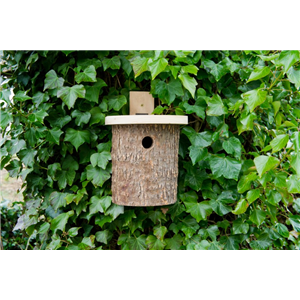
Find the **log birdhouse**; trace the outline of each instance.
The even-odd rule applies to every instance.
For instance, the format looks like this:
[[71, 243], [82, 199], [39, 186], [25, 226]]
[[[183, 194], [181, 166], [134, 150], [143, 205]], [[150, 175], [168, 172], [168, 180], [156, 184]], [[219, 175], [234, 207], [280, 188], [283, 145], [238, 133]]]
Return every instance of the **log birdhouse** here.
[[105, 125], [112, 125], [112, 200], [114, 204], [129, 206], [159, 206], [172, 204], [176, 202], [177, 198], [178, 156], [180, 125], [189, 123], [187, 116], [167, 115], [151, 115], [154, 109], [154, 98], [147, 92], [130, 92], [130, 115], [114, 116], [109, 116], [105, 118]]

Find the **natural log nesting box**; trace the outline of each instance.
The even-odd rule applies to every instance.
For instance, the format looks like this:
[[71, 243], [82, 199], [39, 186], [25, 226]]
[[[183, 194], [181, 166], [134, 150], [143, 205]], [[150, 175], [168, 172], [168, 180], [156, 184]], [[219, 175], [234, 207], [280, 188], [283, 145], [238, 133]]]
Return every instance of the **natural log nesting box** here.
[[186, 116], [120, 116], [118, 117], [107, 117], [106, 122], [112, 125], [112, 201], [117, 204], [131, 206], [151, 206], [166, 205], [175, 203], [177, 198], [178, 156], [180, 127], [179, 122], [185, 123]]
[[112, 200], [114, 204], [129, 206], [156, 206], [167, 205], [175, 203], [177, 199], [178, 157], [179, 140], [180, 130], [180, 124], [187, 124], [187, 116], [161, 115], [130, 115], [126, 116], [110, 116], [105, 118], [105, 125], [112, 125]]

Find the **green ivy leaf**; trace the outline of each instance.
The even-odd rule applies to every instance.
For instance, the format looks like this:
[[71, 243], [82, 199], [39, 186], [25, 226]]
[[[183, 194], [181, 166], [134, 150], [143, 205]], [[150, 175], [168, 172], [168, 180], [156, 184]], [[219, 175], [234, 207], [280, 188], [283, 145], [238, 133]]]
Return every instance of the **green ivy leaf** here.
[[267, 194], [267, 201], [273, 205], [276, 206], [282, 199], [282, 197], [280, 193], [274, 190], [270, 190]]
[[291, 139], [293, 143], [295, 151], [300, 151], [300, 136], [299, 132], [294, 132], [291, 137]]
[[88, 58], [86, 59], [81, 59], [77, 61], [77, 66], [82, 67], [80, 68], [84, 69], [92, 65], [97, 69], [102, 66], [101, 60], [97, 59], [98, 58], [94, 58], [90, 59]]
[[91, 249], [95, 247], [94, 243], [95, 237], [96, 236], [92, 235], [88, 237], [84, 237], [80, 243], [78, 245], [79, 249], [83, 250], [90, 249]]
[[193, 217], [189, 216], [187, 216], [183, 221], [182, 219], [182, 224], [181, 231], [183, 231], [187, 238], [191, 238], [196, 232], [199, 228], [200, 227], [198, 223]]
[[148, 246], [150, 250], [163, 250], [166, 245], [167, 244], [163, 241], [162, 241], [156, 237], [152, 235], [149, 235], [146, 239], [146, 243]]
[[281, 51], [279, 56], [280, 57], [275, 60], [275, 65], [278, 66], [283, 66], [283, 71], [286, 73], [290, 68], [290, 67], [298, 61], [300, 60], [300, 55], [299, 50], [293, 50], [291, 51]]
[[106, 180], [107, 181], [110, 177], [110, 173], [108, 171], [104, 170], [103, 169], [96, 166], [96, 167], [91, 166], [93, 165], [89, 165], [86, 167], [87, 173], [87, 179], [91, 181], [95, 187], [98, 186], [102, 187], [102, 186]]
[[146, 236], [143, 234], [137, 237], [130, 237], [127, 241], [131, 250], [146, 250], [147, 247], [146, 242]]
[[66, 132], [66, 135], [64, 140], [67, 141], [71, 142], [71, 143], [75, 148], [77, 152], [79, 147], [80, 146], [86, 142], [90, 143], [90, 132], [87, 130], [76, 130], [72, 128], [68, 128]]
[[11, 90], [9, 89], [5, 89], [3, 88], [0, 93], [0, 99], [5, 101], [8, 105], [10, 102]]
[[90, 65], [81, 72], [75, 75], [75, 80], [78, 84], [82, 82], [96, 82], [96, 70], [94, 65]]
[[57, 170], [61, 170], [61, 166], [60, 163], [56, 163], [48, 165], [47, 175], [51, 177], [53, 179], [55, 179], [55, 175]]
[[224, 249], [227, 250], [239, 250], [239, 245], [240, 239], [236, 236], [223, 236], [220, 240], [221, 243], [224, 244]]
[[79, 165], [77, 161], [72, 157], [74, 156], [69, 155], [63, 160], [62, 167], [63, 169], [68, 170], [73, 170], [75, 171], [79, 169]]
[[64, 83], [64, 79], [60, 77], [59, 78], [54, 70], [51, 70], [47, 73], [46, 74], [44, 84], [44, 91], [47, 89], [51, 89], [60, 88], [62, 87]]
[[159, 59], [154, 61], [149, 64], [148, 65], [150, 71], [152, 76], [152, 80], [154, 80], [157, 75], [164, 71], [168, 63], [167, 59], [163, 58], [161, 58]]
[[51, 222], [51, 226], [50, 229], [55, 232], [58, 230], [64, 231], [69, 218], [70, 217], [74, 215], [74, 211], [72, 210], [71, 210], [66, 213], [63, 213], [54, 218]]
[[198, 202], [198, 198], [197, 194], [193, 191], [189, 191], [191, 192], [186, 193], [184, 198], [183, 201], [186, 207], [188, 212], [198, 221], [196, 222], [200, 222], [200, 220], [206, 220], [208, 216], [212, 213], [212, 209], [208, 201], [204, 201]]
[[182, 129], [182, 133], [186, 135], [188, 137], [190, 141], [193, 146], [202, 148], [210, 146], [212, 143], [212, 135], [210, 132], [206, 131], [200, 133], [196, 133], [194, 129], [188, 126], [187, 126]]
[[69, 194], [65, 193], [53, 192], [52, 194], [51, 192], [49, 199], [55, 211], [57, 211], [57, 209], [61, 207], [65, 207], [67, 203], [66, 200], [66, 196]]
[[62, 131], [57, 127], [55, 127], [55, 128], [48, 131], [46, 137], [47, 141], [57, 144], [58, 146], [60, 142], [60, 137], [63, 132], [64, 131]]
[[71, 186], [73, 184], [76, 174], [77, 173], [73, 170], [58, 170], [56, 174], [56, 178], [58, 182], [58, 185], [60, 190], [66, 188], [67, 184]]
[[80, 125], [86, 124], [88, 123], [91, 117], [91, 114], [88, 112], [82, 112], [78, 110], [74, 110], [71, 114], [72, 117], [75, 118], [75, 124], [78, 126], [82, 126]]
[[90, 160], [93, 167], [98, 166], [103, 169], [105, 169], [109, 160], [111, 160], [111, 156], [110, 152], [106, 151], [104, 151], [100, 153], [95, 153], [91, 155]]
[[106, 214], [107, 209], [108, 210], [112, 203], [112, 197], [110, 196], [105, 196], [101, 198], [100, 202], [103, 209]]
[[280, 162], [277, 158], [270, 156], [266, 156], [262, 155], [255, 158], [254, 157], [254, 162], [258, 173], [260, 177], [261, 178], [263, 174], [269, 171], [277, 166]]
[[184, 74], [180, 74], [178, 77], [181, 81], [183, 86], [189, 91], [192, 97], [193, 98], [194, 98], [197, 84], [197, 81], [192, 77], [185, 73]]
[[0, 149], [1, 166], [1, 170], [2, 169], [2, 165], [4, 166], [6, 164], [5, 160], [8, 159], [12, 158], [8, 155], [7, 149], [8, 148], [4, 147]]
[[289, 232], [287, 228], [284, 224], [279, 223], [278, 222], [275, 226], [276, 229], [280, 235], [286, 238], [290, 237], [289, 236]]
[[208, 105], [208, 109], [206, 110], [206, 114], [209, 116], [220, 116], [225, 114], [228, 112], [226, 107], [225, 107], [221, 98], [218, 94], [214, 94], [212, 98], [208, 98], [207, 105]]
[[158, 107], [157, 105], [152, 113], [154, 115], [160, 115], [164, 112], [163, 111], [167, 109], [166, 105], [165, 107], [163, 107], [159, 105]]
[[249, 107], [250, 108], [250, 112], [252, 113], [256, 107], [263, 103], [266, 99], [267, 95], [267, 91], [264, 91], [260, 89], [255, 89], [257, 90], [252, 90], [248, 92], [242, 94], [241, 96]]
[[66, 197], [67, 204], [69, 204], [73, 202], [78, 206], [78, 205], [80, 201], [87, 193], [85, 188], [84, 188], [80, 190], [75, 194], [68, 194]]
[[287, 184], [287, 188], [289, 193], [300, 193], [300, 181], [297, 176], [298, 175], [290, 175], [286, 182]]
[[105, 244], [109, 244], [108, 243], [111, 239], [113, 236], [113, 235], [110, 231], [106, 229], [106, 230], [96, 232], [95, 237], [97, 241]]
[[152, 87], [154, 87], [154, 93], [158, 95], [159, 99], [161, 99], [161, 100], [169, 105], [175, 101], [176, 95], [179, 96], [183, 96], [184, 94], [180, 81], [172, 79], [167, 83], [163, 81], [157, 81], [157, 80], [153, 82]]
[[240, 199], [237, 203], [236, 207], [234, 211], [232, 211], [232, 213], [237, 215], [242, 214], [246, 211], [249, 205], [246, 200], [247, 199]]
[[131, 60], [131, 64], [133, 68], [133, 70], [135, 74], [135, 78], [139, 76], [142, 73], [148, 70], [148, 64], [149, 58], [139, 56], [132, 61]]
[[230, 137], [229, 139], [223, 142], [222, 146], [225, 151], [229, 154], [234, 154], [234, 157], [239, 160], [241, 159], [241, 153], [242, 149], [240, 140], [238, 138], [234, 137]]
[[109, 97], [108, 102], [109, 110], [114, 109], [112, 110], [119, 111], [127, 102], [127, 100], [125, 96], [123, 95], [116, 95], [118, 96], [113, 96]]
[[253, 121], [258, 118], [257, 117], [255, 113], [251, 113], [251, 114], [245, 116], [241, 116], [238, 120], [237, 118], [237, 126], [239, 133], [240, 134], [245, 131], [253, 130]]
[[44, 118], [49, 115], [48, 114], [47, 112], [43, 110], [40, 110], [38, 111], [33, 114], [36, 120], [41, 123], [44, 123]]
[[78, 235], [78, 230], [81, 228], [79, 227], [73, 227], [68, 230], [68, 234], [70, 237], [74, 237]]
[[25, 132], [24, 137], [25, 135], [25, 139], [29, 144], [30, 146], [34, 147], [38, 139], [38, 134], [36, 129], [31, 127], [30, 129]]
[[50, 244], [48, 244], [46, 249], [51, 250], [55, 250], [59, 248], [59, 246], [60, 248], [62, 243], [60, 237], [55, 234], [54, 234], [51, 239], [51, 240]]
[[8, 172], [11, 178], [12, 177], [17, 177], [20, 171], [21, 167], [21, 162], [18, 160], [14, 160], [16, 159], [10, 161], [10, 162], [5, 168]]
[[62, 50], [63, 53], [67, 56], [71, 53], [75, 51], [71, 50]]
[[223, 61], [217, 64], [213, 61], [212, 60], [204, 59], [202, 62], [202, 64], [207, 68], [211, 70], [209, 72], [215, 77], [216, 81], [219, 81], [228, 71], [228, 69], [226, 65], [226, 62], [223, 62]]
[[185, 66], [181, 66], [181, 69], [183, 73], [190, 73], [196, 75], [197, 75], [198, 71], [199, 70], [197, 66], [193, 65], [187, 65]]
[[204, 120], [205, 118], [205, 106], [201, 105], [201, 107], [196, 101], [195, 105], [191, 105], [186, 102], [183, 106], [184, 106], [185, 109], [187, 114], [191, 114], [194, 113], [199, 117]]
[[34, 161], [34, 157], [35, 157], [37, 153], [38, 152], [32, 149], [23, 149], [25, 150], [21, 150], [18, 155], [20, 159], [25, 165], [26, 166], [30, 168], [31, 167], [33, 167]]
[[61, 98], [68, 107], [70, 109], [74, 107], [76, 99], [79, 98], [84, 98], [85, 96], [85, 89], [83, 85], [75, 85], [71, 87], [63, 87], [59, 89], [57, 93], [57, 97]]
[[260, 194], [260, 190], [258, 189], [253, 189], [255, 190], [251, 190], [247, 192], [246, 198], [248, 201], [250, 205], [252, 203], [259, 198]]
[[276, 176], [274, 180], [274, 183], [275, 187], [280, 188], [285, 188], [287, 187], [286, 183], [287, 175], [285, 172], [278, 172], [277, 171]]
[[263, 55], [257, 55], [264, 61], [270, 61], [275, 59], [279, 57], [280, 53], [276, 53], [278, 54], [267, 55], [269, 56]]
[[272, 153], [276, 152], [280, 150], [285, 147], [289, 140], [289, 135], [287, 134], [281, 134], [283, 135], [279, 135], [270, 142], [270, 144], [273, 150]]
[[242, 194], [243, 193], [251, 188], [251, 186], [252, 182], [258, 178], [257, 174], [253, 172], [250, 173], [241, 177], [241, 179], [239, 180], [237, 188], [238, 188], [238, 192]]
[[108, 68], [110, 68], [114, 70], [116, 70], [120, 69], [121, 65], [121, 62], [119, 56], [115, 56], [111, 58], [107, 58], [103, 59], [102, 64], [103, 62], [103, 68], [105, 72]]
[[265, 219], [266, 217], [266, 212], [256, 209], [254, 209], [249, 218], [250, 222], [251, 221], [258, 226], [260, 226]]
[[49, 231], [50, 225], [50, 224], [46, 222], [47, 223], [43, 223], [40, 227], [38, 232], [39, 234], [43, 234], [47, 233], [48, 229]]
[[242, 219], [239, 218], [239, 219], [233, 221], [233, 226], [232, 228], [233, 234], [247, 234], [249, 230], [249, 225], [248, 223], [244, 223]]
[[184, 185], [187, 186], [188, 186], [197, 191], [199, 191], [202, 185], [202, 183], [207, 177], [208, 179], [207, 173], [203, 170], [201, 170], [195, 167], [188, 167], [187, 170], [185, 177]]
[[265, 250], [269, 247], [271, 246], [272, 242], [267, 233], [263, 233], [255, 240], [251, 242], [250, 243], [251, 248], [259, 250]]
[[18, 101], [25, 101], [33, 98], [31, 97], [26, 95], [26, 92], [22, 91], [18, 91], [14, 96], [14, 99]]
[[183, 241], [183, 239], [181, 235], [179, 234], [174, 235], [172, 238], [165, 239], [166, 245], [166, 249], [173, 250], [179, 250], [181, 248]]
[[196, 146], [191, 146], [187, 149], [189, 149], [189, 155], [193, 164], [194, 165], [201, 160], [205, 159], [208, 155], [208, 151], [207, 148], [203, 148]]
[[[91, 199], [94, 206], [97, 206], [97, 210], [103, 213], [104, 212], [106, 212], [109, 207], [110, 207], [112, 203], [112, 199], [111, 196], [105, 196], [101, 197], [101, 198], [97, 196], [93, 196]], [[90, 205], [90, 211], [93, 210], [95, 214], [95, 212], [96, 212], [94, 208], [92, 210]]]
[[287, 75], [288, 79], [293, 83], [294, 83], [297, 89], [299, 89], [300, 85], [300, 70], [297, 70], [292, 67], [288, 70]]
[[50, 125], [52, 126], [50, 127], [57, 128], [55, 127], [61, 128], [63, 127], [71, 121], [73, 119], [69, 116], [67, 115], [63, 117], [57, 117], [54, 119], [49, 120]]
[[98, 78], [97, 77], [97, 82], [91, 86], [85, 86], [86, 91], [86, 95], [85, 96], [86, 100], [90, 101], [91, 102], [98, 103], [99, 99], [100, 92], [103, 87], [107, 86], [107, 85], [102, 79]]
[[154, 211], [150, 211], [148, 214], [149, 220], [150, 218], [155, 225], [158, 221], [162, 220], [165, 220], [166, 222], [166, 218], [165, 216], [161, 211], [157, 210], [152, 210]]
[[91, 126], [91, 125], [95, 124], [104, 125], [105, 121], [105, 115], [104, 115], [99, 107], [93, 107], [90, 111], [91, 116], [89, 125]]
[[269, 67], [265, 66], [259, 66], [253, 70], [247, 82], [249, 82], [260, 79], [268, 75], [271, 71]]
[[198, 233], [201, 237], [202, 239], [206, 239], [208, 236], [213, 240], [211, 241], [216, 241], [218, 235], [220, 235], [220, 232], [217, 225], [214, 225], [210, 226], [206, 229], [200, 229]]
[[156, 226], [152, 229], [154, 229], [154, 234], [158, 239], [163, 240], [165, 235], [167, 232], [168, 231], [166, 227], [164, 226]]
[[292, 167], [296, 172], [299, 177], [300, 175], [300, 152], [297, 151], [297, 152], [291, 154], [291, 157], [290, 162]]
[[107, 215], [113, 216], [112, 217], [114, 221], [119, 215], [124, 213], [124, 206], [118, 205], [117, 205], [113, 203], [107, 210], [106, 212], [106, 216]]
[[12, 114], [11, 113], [7, 113], [6, 111], [1, 110], [0, 119], [0, 123], [1, 129], [2, 129], [6, 128], [8, 124], [10, 124], [13, 120]]
[[293, 227], [295, 231], [300, 232], [300, 216], [298, 215], [291, 215], [288, 220], [290, 221], [290, 223]]
[[219, 177], [223, 176], [228, 179], [232, 179], [237, 180], [241, 169], [241, 163], [234, 159], [229, 157], [211, 156], [209, 159], [210, 168], [211, 168], [213, 174], [216, 178]]
[[211, 199], [209, 202], [212, 208], [218, 215], [222, 216], [232, 211], [231, 207], [228, 205], [235, 202], [235, 200], [232, 195], [232, 192], [230, 191], [224, 191], [215, 199]]

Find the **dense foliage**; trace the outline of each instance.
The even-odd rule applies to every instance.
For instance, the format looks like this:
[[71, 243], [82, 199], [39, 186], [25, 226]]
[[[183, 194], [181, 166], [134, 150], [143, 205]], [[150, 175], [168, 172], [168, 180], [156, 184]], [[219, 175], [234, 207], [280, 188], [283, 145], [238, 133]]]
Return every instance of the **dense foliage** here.
[[[300, 215], [300, 138], [298, 122], [300, 118], [300, 51], [4, 51], [2, 64], [1, 127], [4, 137], [1, 141], [1, 168], [5, 168], [12, 177], [21, 176], [25, 184], [24, 196], [26, 207], [15, 228], [25, 230], [34, 249], [299, 249]], [[103, 124], [106, 115], [128, 114], [128, 95], [131, 90], [149, 91], [157, 99], [155, 114], [184, 114], [189, 116], [189, 125], [181, 127], [179, 158], [178, 201], [173, 206], [138, 208], [117, 206], [111, 202], [111, 128]], [[11, 88], [14, 95], [10, 101]]]
[[1, 233], [0, 242], [0, 249], [18, 250], [22, 249], [26, 249], [28, 238], [24, 235], [27, 235], [19, 230], [13, 231], [18, 219], [21, 215], [22, 211], [22, 203], [14, 202], [16, 203], [11, 204], [9, 200], [3, 200], [0, 204], [0, 218], [1, 224], [0, 228]]

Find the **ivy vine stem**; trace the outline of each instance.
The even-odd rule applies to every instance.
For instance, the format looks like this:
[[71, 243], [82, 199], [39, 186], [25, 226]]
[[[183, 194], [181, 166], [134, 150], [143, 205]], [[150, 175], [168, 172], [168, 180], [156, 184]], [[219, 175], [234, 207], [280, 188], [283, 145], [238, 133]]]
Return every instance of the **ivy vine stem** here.
[[271, 86], [267, 89], [270, 90], [271, 90], [273, 86], [274, 86], [284, 73], [284, 71], [282, 71], [279, 75], [273, 82], [272, 84], [271, 82]]

